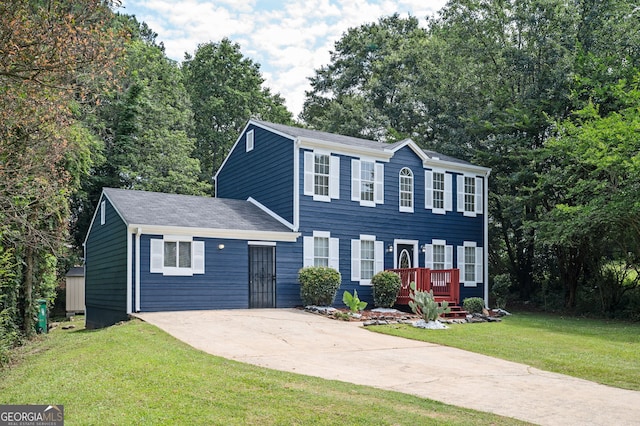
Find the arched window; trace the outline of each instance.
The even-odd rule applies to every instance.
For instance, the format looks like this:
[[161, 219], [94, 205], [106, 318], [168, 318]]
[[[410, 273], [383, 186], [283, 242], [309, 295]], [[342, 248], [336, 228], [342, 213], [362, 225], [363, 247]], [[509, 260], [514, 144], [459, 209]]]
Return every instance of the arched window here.
[[399, 182], [399, 192], [400, 196], [399, 205], [400, 211], [409, 212], [413, 212], [414, 208], [413, 179], [413, 174], [410, 169], [405, 167], [400, 171]]

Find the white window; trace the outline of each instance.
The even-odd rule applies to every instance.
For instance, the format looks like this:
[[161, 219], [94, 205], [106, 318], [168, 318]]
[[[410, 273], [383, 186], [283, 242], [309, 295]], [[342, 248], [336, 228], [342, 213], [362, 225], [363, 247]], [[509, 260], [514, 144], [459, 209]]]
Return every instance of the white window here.
[[339, 199], [339, 194], [340, 158], [325, 152], [311, 151], [304, 152], [304, 195], [313, 196], [313, 200], [329, 202], [332, 199]]
[[425, 170], [425, 209], [431, 209], [434, 214], [444, 214], [448, 211], [452, 211], [452, 174], [439, 170]]
[[100, 211], [100, 224], [103, 225], [105, 224], [106, 220], [106, 202], [104, 201], [101, 202]]
[[374, 162], [376, 161], [360, 160], [353, 159], [351, 163], [352, 167], [352, 171], [351, 200], [359, 202], [361, 206], [368, 206], [373, 207], [377, 204], [384, 204], [384, 164]]
[[414, 206], [413, 202], [414, 198], [413, 172], [408, 168], [404, 168], [400, 171], [399, 182], [399, 208], [401, 212], [414, 212]]
[[150, 239], [150, 273], [161, 273], [164, 275], [189, 276], [196, 274], [204, 274], [204, 241], [193, 241], [191, 237], [175, 236], [164, 236], [164, 239]]
[[458, 247], [457, 256], [458, 268], [460, 271], [460, 279], [465, 285], [474, 287], [483, 282], [483, 251], [482, 247], [477, 247], [476, 242], [464, 242], [463, 245]]
[[314, 231], [313, 236], [303, 237], [303, 250], [304, 254], [303, 265], [304, 267], [315, 266], [327, 266], [339, 271], [339, 239], [331, 237], [329, 232], [318, 231]]
[[457, 175], [457, 211], [462, 213], [466, 216], [474, 217], [478, 214], [483, 214], [483, 178], [470, 175]]
[[357, 281], [362, 285], [371, 285], [371, 277], [384, 269], [384, 247], [382, 241], [376, 241], [375, 236], [365, 235], [360, 235], [360, 239], [351, 241], [351, 281]]
[[448, 269], [452, 269], [453, 265], [453, 245], [447, 245], [445, 240], [437, 240], [433, 239], [431, 244], [425, 244], [425, 262], [426, 268], [437, 270]]
[[249, 152], [253, 150], [254, 146], [254, 132], [253, 130], [249, 130], [246, 134], [245, 141], [245, 146], [246, 152]]

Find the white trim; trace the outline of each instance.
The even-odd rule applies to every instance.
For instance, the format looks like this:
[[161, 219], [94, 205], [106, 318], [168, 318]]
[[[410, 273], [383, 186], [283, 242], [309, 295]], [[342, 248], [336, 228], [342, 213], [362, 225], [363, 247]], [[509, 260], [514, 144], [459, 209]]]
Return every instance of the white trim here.
[[[194, 240], [192, 236], [182, 235], [170, 235], [166, 234], [161, 238], [150, 238], [149, 242], [150, 246], [150, 252], [149, 273], [160, 273], [165, 276], [191, 276], [205, 273], [205, 242], [200, 240]], [[190, 242], [190, 257], [191, 263], [190, 267], [168, 266], [164, 265], [164, 250], [166, 242], [173, 242], [179, 247], [180, 242]], [[160, 259], [161, 263], [161, 267], [152, 267], [154, 256]], [[155, 245], [157, 249], [162, 249], [162, 256], [157, 253], [154, 254], [153, 246]], [[201, 254], [196, 254], [194, 248], [198, 245]], [[179, 253], [177, 253], [176, 263], [179, 258]], [[200, 264], [195, 264], [197, 260]]]
[[100, 225], [105, 225], [106, 221], [106, 201], [103, 200], [100, 204]]
[[[132, 311], [132, 284], [133, 286], [132, 277], [133, 270], [132, 261], [133, 261], [132, 257], [131, 237], [132, 239], [133, 234], [128, 231], [126, 232], [127, 238], [127, 285], [127, 292], [126, 313], [131, 315]], [[86, 260], [86, 253], [85, 258]]]
[[248, 245], [251, 246], [275, 246], [278, 244], [274, 241], [248, 241]]
[[488, 260], [489, 254], [488, 249], [489, 245], [488, 226], [488, 181], [490, 173], [490, 170], [486, 170], [485, 179], [483, 190], [484, 190], [484, 204], [483, 202], [484, 210], [483, 214], [484, 216], [484, 257], [483, 261], [484, 275], [484, 296], [485, 306], [489, 307], [489, 294], [488, 285], [489, 281]]
[[384, 204], [384, 182], [385, 178], [384, 169], [384, 164], [375, 162], [374, 165], [374, 200], [375, 204]]
[[360, 147], [338, 143], [325, 141], [309, 138], [297, 138], [301, 147], [309, 149], [325, 149], [338, 154], [355, 157], [368, 156], [380, 161], [387, 162], [392, 158], [394, 153], [388, 150], [381, 151], [380, 149]]
[[136, 312], [139, 312], [141, 308], [140, 293], [141, 295], [140, 286], [141, 269], [140, 260], [140, 248], [141, 230], [139, 227], [136, 231], [135, 250], [136, 254], [135, 269], [135, 308]]
[[416, 268], [419, 267], [418, 251], [419, 249], [419, 240], [398, 239], [394, 239], [393, 242], [394, 251], [393, 255], [394, 259], [393, 264], [395, 269], [399, 267], [397, 263], [398, 258], [397, 254], [398, 250], [398, 245], [404, 244], [405, 245], [413, 245], [413, 261], [414, 265], [412, 267]]
[[254, 137], [254, 130], [252, 129], [248, 131], [247, 131], [245, 135], [245, 152], [249, 152], [253, 151], [254, 147], [255, 140]]
[[299, 191], [300, 179], [299, 175], [300, 159], [299, 160], [300, 150], [297, 142], [293, 144], [293, 192], [293, 226], [289, 229], [291, 229], [295, 232], [297, 232], [299, 228], [300, 218], [300, 195]]
[[258, 201], [251, 197], [246, 200], [253, 204], [262, 210], [270, 216], [275, 219], [282, 224], [293, 230], [295, 229], [295, 226], [265, 206]]
[[303, 168], [303, 194], [306, 196], [314, 196], [314, 174], [315, 176], [314, 169], [315, 155], [313, 151], [304, 151]]
[[[478, 265], [477, 265], [479, 257], [478, 254], [483, 248], [479, 247], [475, 241], [464, 241], [462, 246], [458, 246], [458, 269], [460, 269], [460, 281], [464, 283], [464, 287], [476, 287], [480, 281], [477, 273], [478, 269]], [[465, 270], [466, 266], [465, 257], [465, 248], [475, 248], [474, 273], [475, 281], [465, 281]]]
[[295, 232], [259, 231], [224, 229], [201, 228], [179, 227], [151, 225], [132, 224], [128, 226], [130, 230], [140, 227], [145, 234], [164, 235], [170, 234], [185, 235], [192, 235], [193, 237], [214, 238], [241, 240], [273, 240], [283, 242], [296, 242], [301, 233]]
[[430, 158], [423, 162], [423, 167], [428, 168], [436, 168], [445, 169], [449, 171], [463, 174], [466, 173], [484, 175], [492, 170], [485, 167], [478, 166], [471, 164], [466, 164], [455, 162], [438, 159], [434, 158]]
[[[402, 212], [414, 213], [415, 199], [415, 179], [413, 171], [410, 167], [403, 167], [398, 174], [398, 192], [399, 196], [398, 199], [399, 211]], [[410, 178], [411, 186], [411, 206], [402, 206], [402, 181], [403, 177], [402, 172], [403, 170], [407, 170], [410, 175], [408, 176], [404, 176], [406, 178]]]
[[329, 197], [332, 199], [340, 199], [340, 163], [341, 161], [339, 156], [335, 155], [330, 155], [329, 158]]

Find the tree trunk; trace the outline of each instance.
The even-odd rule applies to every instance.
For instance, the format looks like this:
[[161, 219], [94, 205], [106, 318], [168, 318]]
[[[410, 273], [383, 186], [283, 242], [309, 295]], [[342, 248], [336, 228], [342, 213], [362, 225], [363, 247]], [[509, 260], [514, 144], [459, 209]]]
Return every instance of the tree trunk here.
[[33, 289], [34, 267], [34, 255], [32, 247], [27, 247], [25, 251], [25, 271], [23, 283], [24, 304], [23, 319], [24, 332], [26, 336], [30, 336], [34, 333], [35, 327], [34, 327], [33, 304]]

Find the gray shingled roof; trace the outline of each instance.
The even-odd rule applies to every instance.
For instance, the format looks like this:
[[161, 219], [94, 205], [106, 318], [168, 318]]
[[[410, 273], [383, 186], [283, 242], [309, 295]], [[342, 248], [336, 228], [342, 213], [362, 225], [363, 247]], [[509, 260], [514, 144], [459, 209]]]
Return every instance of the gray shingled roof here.
[[[365, 139], [334, 134], [325, 132], [279, 124], [253, 119], [253, 122], [263, 126], [280, 132], [293, 137], [307, 138], [356, 147], [367, 148], [381, 151], [392, 150], [398, 146], [404, 144], [407, 140], [399, 141], [391, 144]], [[472, 163], [429, 150], [421, 150], [431, 158], [435, 157], [443, 161], [460, 164], [468, 165], [472, 165]]]
[[127, 224], [198, 228], [240, 230], [245, 231], [291, 232], [291, 230], [249, 201], [196, 196], [171, 194], [133, 190], [104, 188], [103, 192], [113, 204]]

